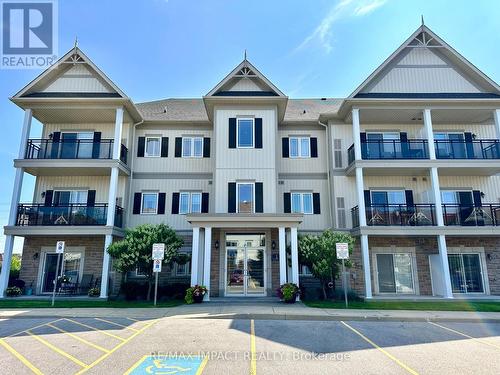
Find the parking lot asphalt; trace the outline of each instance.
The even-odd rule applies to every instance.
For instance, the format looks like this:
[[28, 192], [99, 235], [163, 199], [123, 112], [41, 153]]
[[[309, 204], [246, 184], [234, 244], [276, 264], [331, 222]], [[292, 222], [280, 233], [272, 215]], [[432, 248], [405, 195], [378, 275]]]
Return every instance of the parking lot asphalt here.
[[248, 319], [173, 318], [167, 317], [152, 319], [123, 317], [13, 318], [0, 320], [0, 374], [7, 374], [162, 374], [320, 374], [352, 373], [357, 374], [500, 374], [500, 322], [442, 322], [349, 321], [254, 320]]

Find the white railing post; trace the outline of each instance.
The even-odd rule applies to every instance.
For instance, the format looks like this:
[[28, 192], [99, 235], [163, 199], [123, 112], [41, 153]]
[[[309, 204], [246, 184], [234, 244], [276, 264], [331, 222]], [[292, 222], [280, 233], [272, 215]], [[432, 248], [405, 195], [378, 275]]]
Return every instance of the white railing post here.
[[370, 263], [369, 252], [368, 235], [360, 235], [360, 241], [362, 257], [363, 267], [365, 286], [365, 298], [369, 299], [372, 298], [372, 293], [371, 274]]
[[124, 111], [123, 107], [120, 107], [116, 109], [115, 124], [113, 146], [113, 159], [120, 160], [121, 143], [123, 124], [123, 117]]
[[193, 227], [192, 239], [192, 243], [191, 266], [191, 286], [197, 285], [198, 283], [198, 272], [199, 250], [200, 228], [198, 227]]
[[283, 227], [279, 227], [279, 263], [280, 281], [280, 285], [282, 285], [286, 283], [287, 279], [287, 274], [286, 243], [285, 228]]
[[361, 139], [360, 132], [361, 134], [360, 126], [359, 109], [357, 108], [353, 108], [352, 111], [352, 122], [353, 140], [354, 146], [355, 160], [361, 160], [362, 158], [361, 145]]
[[359, 226], [363, 227], [367, 225], [366, 218], [366, 206], [364, 198], [364, 185], [363, 168], [356, 168], [355, 173], [356, 171], [356, 185], [358, 202]]
[[436, 158], [433, 129], [431, 113], [431, 110], [427, 108], [428, 109], [424, 109], [423, 113], [423, 117], [426, 135], [427, 140], [428, 142], [428, 146], [429, 156], [430, 160], [435, 160]]
[[212, 231], [212, 227], [205, 227], [205, 232], [204, 255], [203, 279], [204, 286], [208, 289], [208, 293], [205, 294], [204, 301], [210, 301], [210, 278], [211, 256], [211, 251]]

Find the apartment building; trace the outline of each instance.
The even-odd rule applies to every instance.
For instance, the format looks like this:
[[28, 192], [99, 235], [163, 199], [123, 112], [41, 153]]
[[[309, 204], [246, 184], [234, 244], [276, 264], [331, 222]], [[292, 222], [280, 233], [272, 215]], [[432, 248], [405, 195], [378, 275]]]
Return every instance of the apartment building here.
[[[195, 99], [169, 99], [134, 104], [77, 46], [60, 59], [55, 68], [47, 70], [11, 98], [25, 113], [18, 159], [13, 160], [16, 174], [3, 263], [10, 264], [14, 236], [25, 237], [21, 278], [39, 294], [50, 293], [55, 275], [55, 241], [66, 240], [67, 252], [63, 261], [64, 272], [78, 282], [96, 280], [104, 298], [118, 290], [120, 277], [113, 269], [106, 247], [124, 235], [124, 229], [147, 223], [167, 223], [185, 239], [182, 251], [191, 255], [190, 263], [165, 269], [162, 276], [167, 282], [182, 279], [209, 286], [209, 297], [272, 296], [281, 283], [307, 284], [312, 276], [298, 261], [298, 233], [319, 233], [327, 228], [350, 232], [357, 238], [348, 286], [366, 297], [393, 296], [485, 297], [500, 294], [500, 87], [423, 24], [346, 99], [290, 99], [246, 59], [203, 97]], [[32, 202], [19, 202], [24, 173], [37, 177]], [[30, 139], [30, 128], [33, 117], [43, 124], [42, 139]], [[4, 265], [0, 280], [0, 289], [4, 292], [8, 276]], [[141, 269], [131, 276], [140, 278]]]

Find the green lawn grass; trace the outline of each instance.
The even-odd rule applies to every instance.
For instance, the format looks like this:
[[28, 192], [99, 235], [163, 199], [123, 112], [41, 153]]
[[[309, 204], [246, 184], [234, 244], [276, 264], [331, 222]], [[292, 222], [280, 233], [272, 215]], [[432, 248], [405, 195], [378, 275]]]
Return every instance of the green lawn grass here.
[[[354, 301], [349, 303], [348, 308], [355, 309], [370, 309], [393, 310], [410, 310], [445, 311], [467, 311], [490, 312], [500, 312], [500, 302], [486, 301], [399, 301]], [[302, 301], [309, 307], [339, 309], [345, 309], [345, 301]]]
[[[56, 297], [56, 299], [54, 307], [59, 308], [150, 308], [154, 307], [153, 302], [143, 301], [123, 301], [87, 300], [62, 300], [58, 301]], [[0, 300], [0, 308], [22, 308], [26, 309], [31, 308], [51, 308], [51, 300], [25, 300], [12, 298], [10, 299], [4, 299]], [[178, 300], [170, 300], [168, 301], [164, 301], [158, 302], [157, 307], [172, 307], [180, 305], [184, 303], [184, 301]]]

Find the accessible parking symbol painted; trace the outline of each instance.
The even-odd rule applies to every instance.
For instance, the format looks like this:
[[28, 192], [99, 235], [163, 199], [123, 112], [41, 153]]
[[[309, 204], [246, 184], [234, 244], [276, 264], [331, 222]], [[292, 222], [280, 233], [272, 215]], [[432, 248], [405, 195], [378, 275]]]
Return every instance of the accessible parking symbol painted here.
[[146, 355], [124, 374], [129, 375], [140, 375], [144, 374], [167, 375], [201, 375], [208, 359], [208, 357], [198, 356], [158, 356]]

